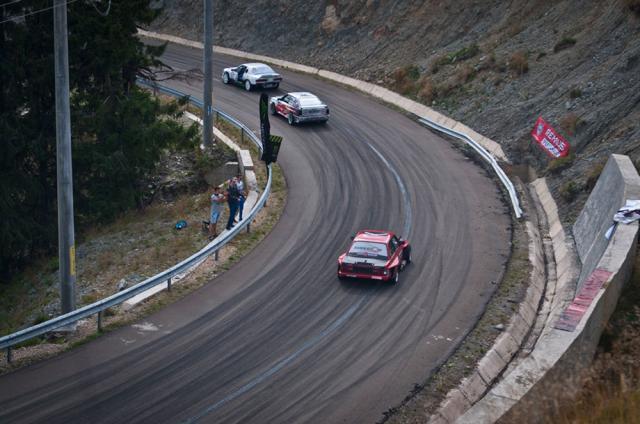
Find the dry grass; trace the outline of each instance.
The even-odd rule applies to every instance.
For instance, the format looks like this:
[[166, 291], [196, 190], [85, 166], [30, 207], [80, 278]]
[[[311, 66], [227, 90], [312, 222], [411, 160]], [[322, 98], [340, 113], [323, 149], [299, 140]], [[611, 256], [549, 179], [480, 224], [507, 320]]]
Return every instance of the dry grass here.
[[596, 164], [590, 168], [586, 176], [585, 190], [589, 192], [594, 188], [604, 168], [606, 163], [606, 159]]
[[393, 89], [397, 92], [403, 95], [407, 95], [412, 93], [416, 91], [416, 82], [419, 78], [420, 74], [418, 68], [412, 65], [413, 66], [409, 66], [398, 68], [394, 71], [392, 75], [393, 85]]
[[528, 71], [528, 61], [526, 53], [521, 51], [516, 51], [509, 57], [508, 67], [518, 75], [522, 75]]
[[570, 135], [575, 135], [577, 129], [580, 122], [580, 119], [575, 113], [571, 112], [562, 117], [559, 123], [561, 128], [566, 131]]
[[429, 104], [435, 99], [436, 93], [434, 85], [431, 79], [427, 76], [423, 76], [418, 83], [419, 86], [418, 97], [419, 100], [424, 103]]
[[626, 423], [635, 424], [640, 423], [640, 253], [637, 252], [632, 277], [623, 291], [616, 309], [601, 339], [595, 361], [584, 380], [582, 389], [571, 405], [567, 406], [550, 418], [548, 422], [561, 423]]
[[465, 64], [457, 71], [456, 76], [458, 84], [462, 85], [470, 81], [474, 78], [476, 74], [476, 70], [470, 64]]

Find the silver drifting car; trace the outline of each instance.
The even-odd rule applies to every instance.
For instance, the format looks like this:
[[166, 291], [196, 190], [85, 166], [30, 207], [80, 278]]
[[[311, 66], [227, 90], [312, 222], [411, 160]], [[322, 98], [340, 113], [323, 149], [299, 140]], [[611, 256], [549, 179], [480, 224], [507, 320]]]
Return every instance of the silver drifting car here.
[[265, 64], [259, 63], [248, 63], [232, 67], [223, 69], [222, 80], [224, 84], [234, 84], [242, 86], [248, 91], [252, 90], [254, 87], [273, 88], [277, 88], [282, 80], [281, 75], [275, 72], [272, 68]]
[[283, 96], [273, 97], [270, 100], [270, 110], [273, 115], [278, 114], [285, 117], [290, 125], [305, 122], [326, 122], [329, 118], [329, 107], [321, 101], [318, 97], [311, 93], [307, 92], [292, 92]]

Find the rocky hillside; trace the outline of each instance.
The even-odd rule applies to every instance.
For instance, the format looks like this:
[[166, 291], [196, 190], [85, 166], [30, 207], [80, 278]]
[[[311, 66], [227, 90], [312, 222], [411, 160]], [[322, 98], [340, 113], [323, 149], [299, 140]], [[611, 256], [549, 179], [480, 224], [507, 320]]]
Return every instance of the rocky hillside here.
[[[309, 2], [301, 0], [256, 0], [249, 2], [215, 1], [214, 19], [216, 44], [294, 61], [333, 70], [386, 86], [429, 105], [501, 143], [514, 163], [531, 165], [540, 173], [548, 176], [569, 222], [576, 205], [585, 199], [603, 162], [610, 153], [629, 154], [637, 164], [640, 160], [640, 0], [513, 0], [509, 1], [449, 0], [334, 0]], [[164, 0], [165, 11], [152, 30], [202, 40], [202, 0]], [[538, 116], [542, 116], [566, 137], [572, 147], [573, 156], [552, 164], [532, 140], [529, 134]]]

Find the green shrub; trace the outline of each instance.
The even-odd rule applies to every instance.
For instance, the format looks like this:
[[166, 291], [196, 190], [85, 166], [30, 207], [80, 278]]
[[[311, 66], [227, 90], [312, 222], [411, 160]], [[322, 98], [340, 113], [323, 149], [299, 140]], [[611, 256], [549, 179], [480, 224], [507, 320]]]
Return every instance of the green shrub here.
[[590, 192], [593, 188], [597, 182], [603, 170], [606, 163], [606, 160], [602, 161], [591, 168], [590, 169], [586, 176], [585, 189]]
[[565, 49], [569, 48], [576, 44], [576, 39], [575, 39], [571, 37], [565, 36], [554, 46], [554, 53], [558, 52]]
[[480, 52], [480, 47], [476, 44], [472, 44], [472, 45], [464, 47], [458, 51], [454, 53], [451, 57], [451, 61], [452, 63], [459, 60], [466, 60], [471, 58], [475, 56]]
[[457, 72], [456, 77], [457, 79], [459, 84], [464, 84], [469, 81], [473, 80], [476, 75], [476, 71], [475, 68], [469, 65], [465, 65]]
[[417, 66], [413, 65], [409, 65], [404, 67], [398, 68], [394, 71], [392, 75], [393, 83], [393, 89], [397, 92], [401, 94], [405, 95], [413, 93], [416, 89], [416, 82], [420, 77], [420, 72]]
[[81, 300], [81, 304], [84, 305], [86, 305], [94, 303], [99, 300], [97, 295], [92, 293], [93, 294], [87, 294], [82, 296]]
[[580, 97], [582, 96], [582, 92], [579, 88], [575, 87], [569, 91], [569, 96], [571, 99], [575, 99]]
[[580, 191], [579, 185], [573, 181], [568, 181], [561, 186], [559, 190], [561, 196], [565, 201], [569, 203], [573, 201], [577, 196]]
[[472, 44], [462, 48], [456, 52], [441, 56], [435, 59], [431, 65], [432, 73], [437, 73], [440, 68], [447, 65], [455, 63], [455, 62], [469, 59], [475, 56], [480, 52], [480, 47], [476, 44]]
[[558, 174], [572, 165], [575, 158], [576, 157], [572, 154], [567, 155], [567, 156], [555, 159], [551, 161], [547, 167], [547, 172], [551, 174]]
[[408, 78], [414, 81], [417, 81], [420, 77], [420, 72], [419, 68], [415, 65], [410, 65], [405, 68], [406, 74]]

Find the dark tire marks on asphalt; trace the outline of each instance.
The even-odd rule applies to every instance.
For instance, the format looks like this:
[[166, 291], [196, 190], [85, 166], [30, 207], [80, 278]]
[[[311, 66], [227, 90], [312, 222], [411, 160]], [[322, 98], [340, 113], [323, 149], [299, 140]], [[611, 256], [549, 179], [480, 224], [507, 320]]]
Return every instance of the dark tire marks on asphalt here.
[[[302, 90], [315, 92], [330, 105], [332, 116], [326, 125], [287, 126], [286, 121], [272, 116], [272, 132], [286, 138], [280, 156], [289, 190], [283, 217], [264, 241], [231, 269], [191, 295], [147, 318], [159, 331], [145, 333], [129, 326], [62, 355], [0, 378], [0, 422], [180, 422], [192, 419], [211, 423], [375, 422], [443, 362], [477, 321], [495, 287], [491, 282], [500, 276], [509, 251], [510, 227], [508, 212], [494, 183], [477, 167], [443, 141], [403, 115], [364, 96], [313, 77], [282, 71], [285, 79], [277, 93]], [[348, 245], [349, 235], [362, 228], [392, 229], [413, 242], [413, 263], [403, 272], [399, 286], [336, 280], [336, 257]], [[258, 130], [258, 94], [214, 81], [214, 105]], [[202, 52], [170, 45], [164, 58], [171, 64], [184, 69], [199, 67]], [[201, 98], [201, 82], [174, 82], [174, 87]], [[216, 56], [215, 73], [238, 60]], [[405, 233], [407, 200], [411, 204], [410, 232]], [[406, 187], [406, 197], [397, 184], [400, 180]], [[396, 171], [397, 176], [387, 168], [380, 156]]]

